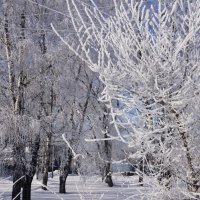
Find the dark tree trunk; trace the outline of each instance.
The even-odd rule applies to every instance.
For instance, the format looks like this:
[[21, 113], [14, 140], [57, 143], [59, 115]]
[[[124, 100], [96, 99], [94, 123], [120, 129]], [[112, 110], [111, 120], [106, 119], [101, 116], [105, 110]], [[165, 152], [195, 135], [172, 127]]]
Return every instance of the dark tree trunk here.
[[[9, 30], [9, 24], [7, 16], [7, 13], [5, 13], [4, 14], [4, 27], [5, 41], [6, 53], [8, 69], [9, 87], [9, 88], [11, 99], [12, 104], [13, 114], [19, 114], [18, 110], [16, 110], [16, 96], [15, 92], [16, 86], [16, 80], [15, 76], [14, 63], [12, 59], [12, 47], [11, 38]], [[21, 163], [20, 156], [23, 156], [19, 153], [21, 153], [20, 148], [18, 148], [18, 144], [14, 143], [13, 152], [14, 164], [15, 164], [14, 168], [13, 177], [13, 183], [12, 195], [12, 199], [16, 197], [16, 200], [20, 200], [20, 195], [22, 184], [22, 180], [20, 179], [23, 175], [23, 171], [21, 168]], [[6, 12], [7, 12], [8, 8], [8, 7], [5, 8]], [[18, 131], [17, 129], [17, 133], [18, 135]]]
[[[105, 162], [104, 173], [105, 183], [107, 183], [109, 187], [113, 187], [113, 183], [110, 169], [111, 167], [110, 160], [111, 162], [111, 156], [112, 146], [110, 142], [106, 140], [105, 139], [104, 147], [104, 151], [106, 160], [110, 162], [108, 163], [109, 162]], [[104, 134], [104, 138], [109, 138], [107, 134]], [[105, 131], [107, 128], [108, 127], [105, 127]], [[105, 114], [104, 116], [106, 117]]]
[[45, 150], [45, 154], [44, 167], [44, 171], [42, 183], [44, 186], [43, 185], [42, 188], [43, 190], [47, 190], [47, 188], [45, 186], [47, 186], [48, 178], [48, 173], [50, 164], [51, 152], [51, 133], [47, 138], [47, 144]]
[[43, 185], [42, 188], [43, 190], [47, 190], [47, 188], [45, 186], [47, 186], [48, 178], [48, 167], [47, 170], [44, 171], [42, 183], [44, 186]]
[[27, 171], [25, 176], [23, 180], [23, 187], [22, 200], [31, 200], [31, 186], [33, 178], [36, 172], [37, 160], [38, 156], [38, 152], [40, 144], [40, 135], [37, 135], [35, 139], [35, 142], [33, 143], [32, 150], [32, 161], [31, 159], [30, 165], [32, 168], [32, 170], [31, 171]]
[[66, 193], [66, 188], [65, 188], [67, 176], [68, 176], [68, 174], [66, 171], [64, 174], [64, 171], [62, 175], [60, 175], [59, 180], [60, 181], [59, 188], [59, 193]]
[[23, 179], [25, 166], [24, 166], [22, 158], [24, 158], [24, 152], [23, 148], [24, 148], [22, 144], [16, 143], [13, 149], [14, 156], [13, 154], [14, 161], [15, 167], [14, 165], [13, 180], [12, 198], [13, 199], [20, 200], [20, 194], [22, 186]]
[[110, 171], [110, 163], [107, 163], [106, 166], [106, 173], [105, 171], [106, 174], [105, 183], [107, 183], [109, 187], [113, 187], [113, 183], [112, 178]]
[[[24, 113], [24, 87], [23, 82], [25, 78], [23, 70], [23, 66], [20, 59], [19, 70], [19, 74], [17, 84], [16, 83], [15, 71], [14, 68], [15, 68], [14, 63], [12, 59], [12, 47], [8, 25], [7, 15], [5, 15], [5, 36], [7, 56], [8, 62], [9, 84], [11, 94], [12, 98], [13, 110], [13, 114], [17, 116], [21, 116], [22, 117]], [[18, 126], [15, 134], [13, 144], [13, 153], [14, 163], [13, 182], [12, 199], [19, 200], [20, 200], [21, 191], [23, 183], [23, 179], [25, 170], [25, 166], [23, 162], [23, 158], [25, 158], [25, 146], [23, 142], [23, 136]], [[24, 33], [23, 31], [25, 27], [25, 19], [24, 10], [21, 16], [21, 33], [20, 38], [21, 40], [25, 39], [24, 37]], [[20, 55], [22, 54], [23, 48], [24, 47], [20, 46]], [[23, 121], [23, 117], [19, 120]], [[16, 135], [17, 137], [17, 142], [16, 139]]]
[[113, 187], [113, 183], [111, 174], [110, 169], [110, 163], [106, 163], [103, 170], [102, 171], [102, 181], [106, 181], [104, 182], [107, 183], [109, 187]]
[[22, 200], [31, 200], [31, 186], [33, 177], [28, 176], [26, 175], [23, 185], [23, 187]]
[[36, 169], [36, 179], [39, 180], [39, 176], [40, 172], [39, 166], [37, 166]]
[[144, 169], [144, 165], [143, 161], [144, 160], [140, 161], [139, 166], [139, 183], [141, 183], [140, 186], [143, 186], [143, 177]]
[[59, 188], [59, 193], [66, 193], [66, 187], [65, 189], [66, 181], [67, 177], [70, 171], [71, 167], [72, 160], [73, 156], [71, 150], [72, 149], [68, 149], [68, 158], [65, 165], [62, 167], [61, 165], [60, 172], [60, 179], [59, 177], [60, 181]]
[[19, 200], [20, 200], [20, 194], [22, 186], [22, 180], [20, 179], [22, 176], [22, 174], [16, 169], [14, 170], [13, 179], [13, 183], [16, 183], [13, 185], [12, 192], [12, 199]]

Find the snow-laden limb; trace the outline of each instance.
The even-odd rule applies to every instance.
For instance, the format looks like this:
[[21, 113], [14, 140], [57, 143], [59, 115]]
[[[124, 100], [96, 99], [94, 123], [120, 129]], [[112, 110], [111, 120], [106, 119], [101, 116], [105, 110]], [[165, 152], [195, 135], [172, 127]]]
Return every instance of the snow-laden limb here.
[[83, 159], [84, 157], [85, 156], [81, 154], [77, 154], [74, 150], [70, 144], [67, 140], [65, 136], [65, 133], [63, 133], [62, 136], [62, 138], [72, 152], [73, 156], [73, 159], [77, 159], [80, 155]]
[[97, 139], [99, 138], [95, 139], [85, 139], [86, 142], [91, 142], [104, 141], [114, 140], [118, 140], [121, 138], [119, 137], [110, 137], [108, 138], [101, 138]]

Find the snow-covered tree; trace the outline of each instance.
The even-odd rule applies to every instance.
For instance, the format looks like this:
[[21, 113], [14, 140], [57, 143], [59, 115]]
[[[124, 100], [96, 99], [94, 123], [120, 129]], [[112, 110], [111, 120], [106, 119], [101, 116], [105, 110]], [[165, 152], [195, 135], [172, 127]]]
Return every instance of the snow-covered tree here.
[[[80, 2], [73, 0], [67, 1], [68, 9], [79, 43], [72, 43], [69, 36], [67, 39], [58, 34], [53, 26], [54, 30], [61, 39], [75, 54], [82, 58], [93, 71], [98, 72], [101, 80], [105, 86], [102, 95], [101, 99], [107, 106], [110, 110], [110, 114], [112, 117], [112, 123], [115, 127], [119, 138], [130, 147], [135, 147], [136, 153], [128, 155], [132, 158], [141, 159], [148, 165], [151, 172], [165, 191], [162, 195], [175, 195], [179, 194], [187, 196], [196, 196], [199, 188], [199, 155], [199, 144], [197, 144], [199, 128], [199, 62], [200, 6], [199, 1], [180, 0], [172, 1], [154, 1], [155, 3], [146, 4], [142, 1], [140, 2], [132, 0], [128, 1], [114, 1], [115, 7], [114, 11], [111, 15], [107, 15], [98, 8], [93, 0], [93, 7], [83, 6], [80, 9]], [[118, 101], [121, 106], [116, 106]]]
[[[21, 0], [17, 2], [11, 1], [2, 1], [0, 17], [1, 30], [1, 43], [0, 41], [2, 70], [1, 77], [1, 90], [3, 95], [1, 95], [1, 124], [2, 128], [1, 133], [3, 148], [12, 148], [12, 153], [11, 157], [14, 169], [13, 176], [13, 187], [12, 198], [19, 199], [22, 193], [23, 199], [30, 199], [31, 185], [36, 169], [39, 149], [40, 145], [44, 144], [49, 147], [51, 145], [46, 145], [53, 134], [51, 128], [59, 110], [57, 105], [55, 105], [55, 93], [56, 78], [55, 65], [57, 57], [52, 51], [52, 45], [54, 41], [52, 37], [53, 33], [50, 29], [50, 24], [47, 20], [51, 21], [52, 13], [47, 12], [50, 10], [39, 7], [37, 3], [32, 3]], [[53, 14], [57, 22], [62, 22], [63, 18], [58, 14]], [[57, 6], [57, 2], [53, 2], [50, 6]], [[46, 154], [50, 153], [47, 150]]]

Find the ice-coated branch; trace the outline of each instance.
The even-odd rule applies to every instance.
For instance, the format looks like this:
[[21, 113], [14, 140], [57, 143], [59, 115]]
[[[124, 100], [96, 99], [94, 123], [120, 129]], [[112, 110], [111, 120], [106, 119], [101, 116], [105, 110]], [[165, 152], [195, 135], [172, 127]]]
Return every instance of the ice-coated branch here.
[[76, 154], [76, 153], [73, 149], [69, 142], [67, 140], [64, 133], [63, 135], [62, 133], [62, 137], [64, 141], [70, 149], [71, 150], [74, 157], [73, 158], [73, 159], [77, 159], [80, 155], [83, 159], [85, 157], [81, 154]]

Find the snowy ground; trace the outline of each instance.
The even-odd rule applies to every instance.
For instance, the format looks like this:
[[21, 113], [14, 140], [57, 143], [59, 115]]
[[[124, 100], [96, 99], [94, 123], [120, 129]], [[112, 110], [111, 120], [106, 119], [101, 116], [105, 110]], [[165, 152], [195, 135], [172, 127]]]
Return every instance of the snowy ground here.
[[[101, 178], [96, 176], [90, 177], [69, 176], [67, 179], [66, 186], [67, 194], [59, 194], [58, 191], [59, 182], [58, 178], [58, 174], [55, 174], [54, 178], [49, 178], [48, 187], [50, 191], [43, 191], [41, 188], [40, 182], [34, 179], [32, 189], [32, 200], [54, 200], [58, 199], [69, 200], [111, 200], [119, 200], [132, 199], [136, 200], [141, 199], [141, 193], [147, 195], [144, 199], [148, 199], [148, 193], [150, 192], [152, 194], [153, 191], [150, 190], [151, 186], [146, 184], [142, 187], [137, 185], [138, 183], [138, 176], [132, 176], [128, 177], [122, 176], [117, 175], [113, 177], [114, 187], [110, 188], [104, 183], [102, 183]], [[12, 181], [8, 179], [4, 180], [0, 179], [0, 200], [6, 200], [11, 199], [11, 195]]]

